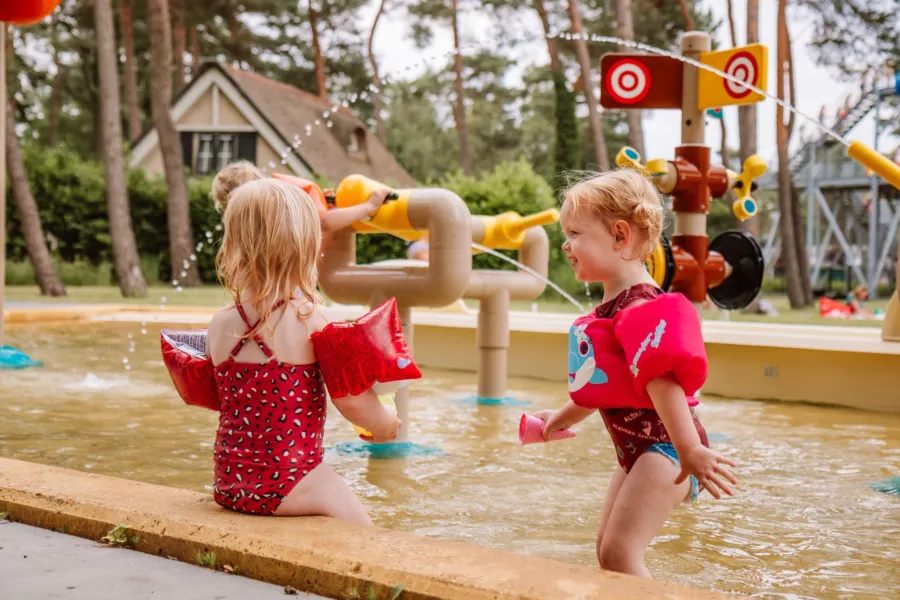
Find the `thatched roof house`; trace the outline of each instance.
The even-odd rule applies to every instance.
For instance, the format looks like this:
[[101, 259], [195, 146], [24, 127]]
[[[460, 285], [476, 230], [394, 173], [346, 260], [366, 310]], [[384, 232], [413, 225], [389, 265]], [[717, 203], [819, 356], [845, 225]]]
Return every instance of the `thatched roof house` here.
[[[413, 186], [415, 181], [397, 162], [384, 145], [350, 110], [342, 108], [333, 112], [333, 105], [303, 90], [253, 73], [217, 63], [207, 63], [172, 103], [172, 117], [181, 136], [185, 167], [195, 174], [213, 174], [230, 162], [244, 158], [271, 172], [281, 172], [305, 177], [322, 176], [335, 185], [345, 176], [356, 173], [396, 186]], [[163, 173], [163, 163], [155, 128], [150, 128], [135, 144], [130, 157], [130, 165], [152, 174]]]

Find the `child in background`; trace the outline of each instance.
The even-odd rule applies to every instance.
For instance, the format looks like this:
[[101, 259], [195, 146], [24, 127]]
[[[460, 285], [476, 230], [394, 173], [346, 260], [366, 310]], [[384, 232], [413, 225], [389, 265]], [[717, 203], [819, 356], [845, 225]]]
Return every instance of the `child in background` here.
[[[392, 190], [385, 189], [373, 191], [366, 202], [345, 208], [327, 207], [325, 194], [316, 184], [302, 180], [306, 185], [304, 191], [314, 199], [317, 212], [321, 220], [322, 232], [328, 233], [345, 228], [358, 221], [364, 221], [376, 213]], [[212, 185], [212, 195], [217, 208], [223, 214], [229, 201], [229, 197], [233, 191], [247, 182], [265, 179], [265, 175], [254, 165], [247, 161], [239, 161], [228, 165], [217, 174]], [[273, 178], [292, 183], [300, 179], [274, 173]]]
[[[208, 348], [215, 370], [221, 408], [215, 447], [214, 499], [222, 507], [250, 514], [282, 516], [323, 515], [371, 525], [368, 514], [353, 491], [329, 466], [322, 464], [326, 405], [325, 388], [310, 335], [328, 324], [316, 291], [315, 267], [321, 241], [320, 225], [313, 199], [297, 187], [268, 178], [247, 182], [229, 195], [224, 218], [224, 240], [216, 258], [219, 274], [234, 303], [216, 312], [208, 329]], [[395, 440], [400, 422], [371, 389], [358, 396], [348, 396], [332, 401], [346, 419], [372, 433], [374, 442]]]
[[601, 174], [576, 184], [566, 191], [559, 219], [566, 239], [562, 247], [580, 282], [603, 282], [603, 302], [589, 314], [576, 320], [570, 332], [569, 357], [569, 400], [561, 409], [540, 411], [535, 415], [545, 421], [544, 440], [556, 431], [566, 429], [599, 411], [616, 449], [619, 465], [611, 480], [603, 508], [596, 547], [598, 559], [603, 569], [651, 577], [643, 561], [646, 550], [677, 504], [705, 489], [716, 498], [734, 494], [729, 484], [738, 483], [726, 466], [735, 463], [709, 449], [707, 435], [692, 409], [698, 402], [695, 397], [706, 377], [706, 361], [697, 311], [683, 295], [662, 293], [648, 273], [643, 261], [658, 242], [663, 226], [663, 211], [659, 196], [650, 182], [634, 171], [622, 170]]

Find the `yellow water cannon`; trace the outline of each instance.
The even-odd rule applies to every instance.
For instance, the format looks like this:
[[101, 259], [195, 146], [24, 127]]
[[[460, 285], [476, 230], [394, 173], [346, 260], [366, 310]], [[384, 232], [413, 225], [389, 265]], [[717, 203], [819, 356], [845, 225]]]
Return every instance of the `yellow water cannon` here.
[[513, 211], [506, 212], [495, 216], [477, 216], [484, 224], [484, 236], [478, 243], [486, 247], [493, 249], [516, 250], [522, 247], [526, 233], [529, 228], [542, 226], [554, 223], [559, 220], [559, 211], [555, 209], [548, 209], [531, 215], [523, 216]]
[[[426, 233], [414, 229], [410, 223], [408, 213], [408, 203], [412, 190], [406, 189], [395, 190], [395, 197], [385, 202], [373, 217], [365, 221], [359, 221], [353, 224], [353, 228], [360, 233], [388, 233], [407, 241], [416, 241]], [[341, 208], [358, 205], [367, 200], [373, 191], [392, 188], [384, 184], [361, 175], [355, 174], [343, 179], [335, 190], [335, 206]]]
[[756, 215], [758, 211], [757, 203], [750, 195], [752, 191], [756, 189], [754, 180], [763, 175], [767, 168], [764, 160], [756, 155], [751, 155], [744, 162], [742, 172], [734, 175], [734, 188], [737, 197], [732, 207], [734, 214], [740, 221], [744, 221]]
[[896, 164], [886, 157], [872, 148], [859, 141], [855, 141], [850, 143], [847, 151], [849, 156], [864, 166], [870, 171], [876, 173], [896, 188], [900, 190], [900, 165]]

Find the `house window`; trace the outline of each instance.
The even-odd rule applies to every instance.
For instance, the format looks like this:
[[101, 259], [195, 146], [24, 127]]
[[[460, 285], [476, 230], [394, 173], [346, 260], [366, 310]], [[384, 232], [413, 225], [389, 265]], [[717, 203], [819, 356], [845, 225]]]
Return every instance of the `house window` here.
[[233, 136], [228, 134], [223, 134], [218, 136], [217, 153], [217, 170], [222, 170], [227, 164], [231, 163], [233, 143]]
[[217, 132], [211, 133], [182, 131], [181, 138], [184, 164], [193, 174], [202, 175], [213, 174], [222, 169], [229, 164], [238, 160], [245, 160], [255, 164], [256, 156], [257, 134], [253, 132]]
[[199, 174], [208, 174], [212, 172], [213, 146], [214, 138], [214, 134], [200, 134], [199, 141], [195, 172]]

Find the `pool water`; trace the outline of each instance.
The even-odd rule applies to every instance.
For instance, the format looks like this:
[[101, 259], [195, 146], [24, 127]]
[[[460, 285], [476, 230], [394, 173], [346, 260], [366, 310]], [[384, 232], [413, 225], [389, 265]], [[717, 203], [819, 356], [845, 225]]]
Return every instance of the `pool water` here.
[[[704, 397], [700, 415], [717, 449], [737, 461], [741, 488], [736, 498], [715, 501], [707, 494], [675, 511], [647, 554], [647, 565], [655, 577], [698, 587], [770, 598], [897, 598], [900, 588], [900, 497], [870, 490], [868, 483], [900, 475], [900, 416], [797, 404], [752, 402]], [[410, 426], [412, 441], [441, 448], [442, 454], [395, 460], [374, 460], [337, 453], [334, 445], [356, 439], [350, 425], [331, 408], [326, 432], [327, 462], [346, 478], [368, 507], [376, 523], [397, 530], [596, 566], [594, 542], [606, 486], [616, 463], [611, 444], [599, 417], [579, 425], [576, 439], [520, 448], [516, 439], [520, 412], [561, 405], [566, 397], [565, 385], [516, 378], [509, 381], [509, 395], [532, 403], [532, 407], [478, 406], [464, 401], [475, 392], [475, 374], [428, 370], [413, 387]], [[7, 327], [7, 341], [45, 363], [45, 367], [20, 371], [0, 371], [0, 456], [201, 491], [210, 492], [216, 413], [184, 405], [174, 391], [159, 355], [159, 324], [123, 323], [77, 323], [51, 326], [31, 325]]]

